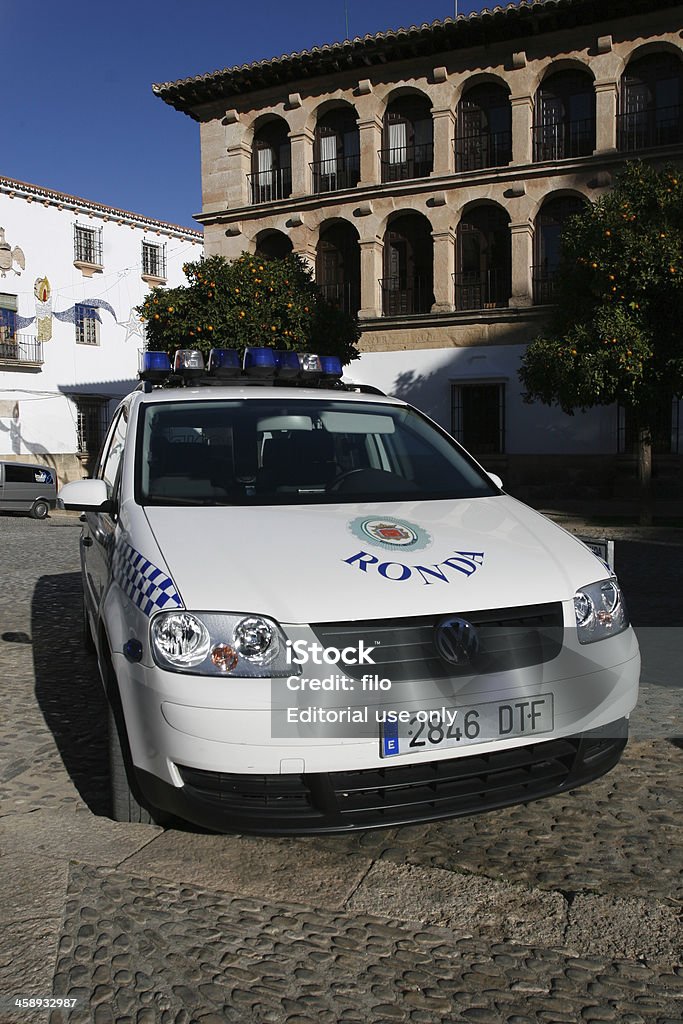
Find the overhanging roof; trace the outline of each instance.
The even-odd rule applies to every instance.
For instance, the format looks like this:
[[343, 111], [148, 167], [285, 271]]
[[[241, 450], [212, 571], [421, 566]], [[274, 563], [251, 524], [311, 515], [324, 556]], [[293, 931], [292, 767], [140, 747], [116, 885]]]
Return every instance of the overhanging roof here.
[[176, 109], [198, 120], [197, 107], [273, 86], [349, 70], [362, 70], [400, 60], [504, 41], [511, 41], [532, 35], [604, 21], [610, 22], [619, 17], [651, 15], [655, 10], [683, 7], [679, 0], [519, 0], [519, 2], [439, 21], [369, 35], [175, 81], [153, 84], [153, 92]]

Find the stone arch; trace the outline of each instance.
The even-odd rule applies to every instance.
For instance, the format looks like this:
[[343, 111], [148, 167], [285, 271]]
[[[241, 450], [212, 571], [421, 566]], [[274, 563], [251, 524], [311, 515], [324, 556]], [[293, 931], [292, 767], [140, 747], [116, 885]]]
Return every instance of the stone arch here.
[[267, 228], [258, 232], [254, 239], [255, 243], [255, 253], [265, 258], [282, 258], [292, 253], [293, 249], [291, 238], [285, 233], [276, 229]]
[[292, 183], [291, 146], [289, 135], [290, 127], [286, 119], [278, 115], [267, 114], [255, 119], [252, 126], [251, 153], [251, 165], [249, 179], [251, 203], [255, 204], [285, 198], [291, 195]]
[[325, 220], [320, 224], [316, 249], [316, 281], [326, 299], [330, 304], [355, 316], [360, 306], [360, 293], [361, 281], [359, 235], [355, 226], [344, 218], [336, 217]]
[[462, 209], [456, 232], [455, 306], [460, 310], [504, 307], [508, 305], [511, 294], [512, 255], [509, 212], [496, 201], [483, 199], [470, 202]]
[[384, 106], [381, 157], [382, 181], [388, 182], [429, 176], [433, 169], [433, 155], [434, 133], [432, 113], [432, 101], [428, 94], [413, 86], [404, 86], [393, 90], [387, 95]]
[[637, 47], [629, 56], [619, 81], [618, 138], [618, 148], [622, 151], [638, 151], [644, 149], [681, 143], [683, 139], [683, 50], [663, 41]]
[[504, 79], [492, 74], [482, 74], [471, 77], [461, 91], [456, 110], [456, 168], [459, 172], [508, 165], [512, 159], [512, 112], [510, 100], [510, 87]]
[[398, 210], [387, 216], [383, 239], [382, 307], [385, 317], [430, 312], [434, 301], [434, 280], [432, 224], [425, 214], [415, 210]]
[[576, 59], [567, 59], [552, 63], [545, 68], [535, 94], [533, 138], [534, 142], [534, 162], [553, 161], [590, 155], [594, 152], [596, 144], [596, 106], [594, 73], [587, 63]]
[[547, 193], [539, 203], [534, 218], [533, 262], [532, 267], [532, 289], [534, 305], [552, 303], [554, 297], [561, 256], [561, 236], [569, 219], [590, 204], [589, 198], [578, 189], [559, 189]]
[[313, 193], [318, 194], [348, 188], [355, 188], [360, 180], [360, 135], [358, 125], [358, 112], [352, 103], [342, 98], [335, 98], [321, 102], [315, 109], [309, 121], [313, 137], [313, 161], [311, 165]]

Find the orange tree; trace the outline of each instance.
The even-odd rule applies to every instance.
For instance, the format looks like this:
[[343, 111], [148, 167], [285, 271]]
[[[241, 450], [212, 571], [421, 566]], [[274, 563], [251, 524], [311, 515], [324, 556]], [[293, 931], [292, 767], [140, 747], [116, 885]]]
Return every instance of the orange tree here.
[[147, 349], [157, 351], [171, 351], [179, 347], [192, 347], [207, 356], [211, 348], [231, 348], [243, 352], [246, 346], [253, 345], [339, 356], [344, 364], [358, 357], [356, 346], [359, 335], [357, 319], [328, 304], [321, 294], [306, 263], [297, 255], [291, 254], [281, 259], [266, 259], [246, 252], [232, 262], [216, 255], [183, 265], [188, 282], [185, 286], [153, 289], [136, 309], [146, 323]]
[[670, 166], [659, 169], [637, 162], [626, 165], [611, 191], [571, 219], [562, 236], [562, 255], [557, 284], [557, 307], [547, 333], [530, 344], [522, 360], [520, 378], [525, 389], [525, 400], [559, 405], [566, 413], [617, 402], [632, 410], [639, 441], [639, 475], [644, 500], [649, 496], [652, 440], [659, 410], [675, 396], [683, 395], [683, 173]]

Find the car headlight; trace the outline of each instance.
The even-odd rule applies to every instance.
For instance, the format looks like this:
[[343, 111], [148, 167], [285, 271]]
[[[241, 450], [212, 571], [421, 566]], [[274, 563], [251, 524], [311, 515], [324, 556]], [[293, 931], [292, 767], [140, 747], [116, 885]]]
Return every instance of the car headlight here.
[[628, 627], [629, 620], [622, 594], [616, 578], [611, 578], [582, 587], [574, 595], [574, 606], [578, 637], [580, 644], [592, 643], [620, 633]]
[[150, 628], [151, 648], [155, 663], [165, 669], [202, 675], [238, 677], [283, 677], [292, 675], [292, 666], [286, 662], [286, 642], [281, 629], [275, 621], [262, 616], [238, 614], [225, 614], [176, 610], [157, 614], [152, 620]]

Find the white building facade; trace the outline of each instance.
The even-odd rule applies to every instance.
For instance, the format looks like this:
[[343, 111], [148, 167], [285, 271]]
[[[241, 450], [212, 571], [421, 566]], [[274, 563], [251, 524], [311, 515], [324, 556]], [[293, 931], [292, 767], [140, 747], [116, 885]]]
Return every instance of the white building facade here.
[[136, 386], [139, 352], [144, 346], [144, 325], [135, 310], [152, 287], [184, 285], [183, 264], [202, 257], [203, 233], [22, 182], [0, 177], [0, 459], [46, 463], [56, 469], [61, 483], [84, 475], [91, 470], [115, 403]]

